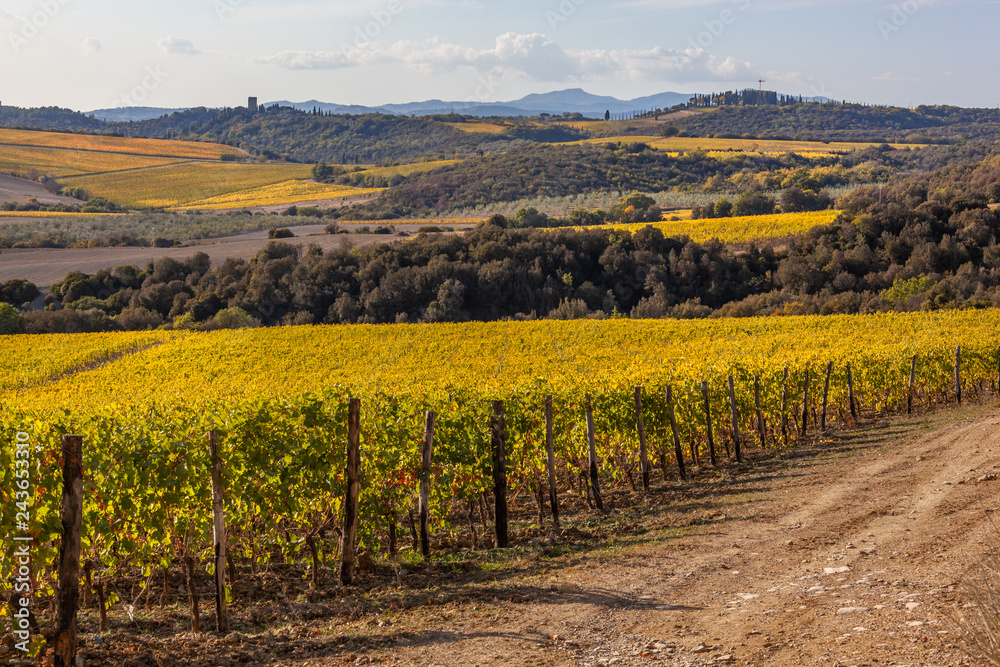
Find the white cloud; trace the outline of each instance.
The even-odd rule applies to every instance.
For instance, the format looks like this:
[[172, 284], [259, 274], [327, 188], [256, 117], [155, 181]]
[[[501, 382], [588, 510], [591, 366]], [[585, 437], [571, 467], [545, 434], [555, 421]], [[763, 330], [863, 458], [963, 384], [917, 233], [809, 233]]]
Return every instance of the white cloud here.
[[759, 73], [752, 64], [732, 57], [720, 59], [701, 48], [674, 50], [657, 47], [649, 49], [613, 49], [573, 50], [565, 49], [543, 34], [506, 33], [497, 37], [492, 48], [479, 49], [434, 39], [423, 42], [402, 41], [384, 49], [371, 42], [360, 49], [353, 44], [344, 44], [339, 51], [317, 52], [287, 51], [256, 59], [257, 63], [274, 65], [288, 69], [335, 69], [374, 64], [404, 64], [430, 74], [441, 74], [467, 67], [480, 72], [522, 79], [549, 82], [611, 80], [625, 78], [632, 80], [660, 80], [680, 83], [713, 80], [736, 81], [756, 79]]
[[193, 45], [194, 44], [189, 40], [173, 36], [169, 36], [158, 41], [157, 43], [160, 49], [165, 53], [175, 55], [191, 56], [203, 53]]
[[95, 38], [91, 37], [86, 39], [82, 43], [82, 48], [85, 56], [89, 56], [97, 54], [102, 48], [102, 43]]

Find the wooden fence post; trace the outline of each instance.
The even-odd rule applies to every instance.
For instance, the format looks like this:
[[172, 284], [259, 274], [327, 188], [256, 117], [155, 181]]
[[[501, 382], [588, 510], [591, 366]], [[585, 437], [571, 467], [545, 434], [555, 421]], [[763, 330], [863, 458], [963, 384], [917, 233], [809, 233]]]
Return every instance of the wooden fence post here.
[[687, 479], [683, 455], [676, 418], [672, 386], [668, 386], [666, 392], [671, 430], [673, 439], [676, 458], [680, 476], [682, 480], [686, 481]]
[[851, 363], [847, 363], [846, 370], [848, 389], [849, 396], [850, 412], [852, 419], [857, 419], [857, 412], [855, 400], [853, 377]]
[[954, 371], [955, 381], [955, 388], [958, 405], [961, 406], [962, 402], [961, 366], [961, 346], [956, 347], [955, 367]]
[[761, 449], [766, 449], [766, 444], [765, 427], [762, 409], [760, 376], [755, 374], [754, 381], [754, 395], [757, 426]]
[[553, 526], [557, 531], [560, 527], [554, 447], [554, 417], [553, 396], [547, 396], [545, 404], [546, 442], [547, 465], [549, 488], [549, 496], [552, 514]]
[[831, 360], [827, 366], [825, 380], [820, 421], [820, 430], [826, 430], [826, 421], [830, 381], [833, 368], [833, 363]]
[[735, 456], [737, 463], [742, 462], [740, 435], [739, 416], [736, 400], [733, 376], [730, 374], [728, 377], [728, 385], [731, 411], [734, 449]]
[[79, 601], [80, 557], [81, 542], [83, 487], [82, 455], [83, 437], [75, 435], [66, 435], [62, 437], [63, 483], [61, 516], [62, 522], [62, 537], [59, 550], [59, 564], [56, 594], [56, 616], [53, 664], [57, 667], [75, 667], [77, 663], [78, 640], [77, 633], [77, 613]]
[[505, 548], [509, 547], [508, 528], [507, 497], [506, 446], [506, 434], [504, 405], [502, 401], [497, 401], [493, 403], [493, 415], [491, 421], [491, 427], [493, 450], [493, 468], [495, 503], [495, 523], [498, 548]]
[[589, 478], [595, 504], [599, 511], [604, 512], [604, 507], [599, 485], [598, 460], [596, 449], [596, 438], [594, 424], [591, 395], [585, 395], [586, 409], [586, 419], [589, 459]]
[[808, 414], [809, 384], [810, 369], [807, 366], [805, 373], [804, 389], [803, 394], [802, 415], [801, 434], [803, 437], [807, 434]]
[[340, 579], [343, 586], [351, 585], [353, 581], [356, 538], [359, 510], [360, 480], [360, 400], [352, 398], [349, 402], [348, 421], [348, 434], [346, 472], [345, 516], [341, 544], [341, 562]]
[[429, 542], [429, 507], [430, 479], [432, 464], [432, 455], [436, 413], [428, 410], [425, 415], [425, 423], [422, 447], [418, 508], [419, 518], [419, 537], [421, 552], [425, 558], [430, 555]]
[[649, 491], [650, 475], [650, 464], [648, 456], [646, 433], [643, 416], [642, 403], [642, 386], [634, 387], [634, 396], [636, 423], [640, 447], [640, 467], [642, 478], [642, 485], [644, 493]]
[[211, 462], [211, 483], [213, 518], [213, 531], [216, 611], [217, 631], [221, 633], [228, 632], [228, 624], [226, 602], [226, 568], [227, 540], [223, 496], [222, 473], [222, 461], [218, 454], [218, 432], [214, 430], [208, 433]]
[[783, 372], [783, 383], [781, 405], [781, 427], [783, 443], [787, 447], [788, 441], [788, 386], [789, 370], [786, 365]]
[[708, 385], [708, 381], [702, 381], [702, 390], [705, 415], [706, 415], [707, 431], [711, 462], [713, 466], [717, 465], [714, 442], [712, 419], [710, 405]]

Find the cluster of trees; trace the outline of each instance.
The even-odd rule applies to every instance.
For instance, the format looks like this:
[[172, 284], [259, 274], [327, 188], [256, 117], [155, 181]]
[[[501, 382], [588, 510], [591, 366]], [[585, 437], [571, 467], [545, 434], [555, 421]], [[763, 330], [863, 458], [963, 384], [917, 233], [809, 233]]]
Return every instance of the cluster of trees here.
[[779, 95], [776, 91], [764, 91], [752, 89], [747, 89], [739, 91], [728, 91], [721, 93], [713, 93], [693, 96], [687, 104], [687, 108], [708, 108], [722, 106], [752, 105], [783, 106], [803, 103], [802, 96]]
[[599, 209], [592, 211], [584, 207], [575, 208], [567, 217], [562, 218], [551, 216], [539, 211], [534, 207], [520, 208], [512, 219], [501, 215], [493, 216], [486, 224], [507, 228], [519, 228], [548, 229], [570, 227], [596, 226], [613, 223], [636, 223], [661, 221], [663, 217], [662, 209], [651, 196], [640, 193], [632, 193], [621, 198], [609, 212]]
[[37, 198], [31, 198], [26, 202], [22, 203], [12, 202], [7, 202], [0, 204], [0, 211], [5, 212], [55, 212], [78, 213], [117, 213], [123, 210], [115, 204], [102, 197], [93, 197], [85, 204], [67, 204], [61, 203], [49, 204], [38, 202]]
[[714, 203], [693, 209], [693, 219], [766, 215], [776, 213], [791, 213], [826, 210], [832, 208], [835, 202], [833, 197], [825, 191], [804, 190], [798, 187], [790, 187], [780, 193], [777, 198], [771, 195], [755, 191], [744, 191], [733, 202], [723, 197]]

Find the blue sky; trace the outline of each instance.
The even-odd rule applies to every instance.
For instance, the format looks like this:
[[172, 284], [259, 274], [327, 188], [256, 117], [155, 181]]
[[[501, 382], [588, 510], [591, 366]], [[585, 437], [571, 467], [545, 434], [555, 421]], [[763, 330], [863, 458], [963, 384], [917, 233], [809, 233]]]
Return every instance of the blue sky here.
[[499, 101], [516, 99], [530, 93], [581, 87], [593, 93], [632, 98], [666, 91], [701, 92], [746, 87], [764, 77], [767, 88], [797, 94], [901, 105], [949, 103], [964, 106], [1000, 106], [1000, 53], [992, 33], [1000, 22], [1000, 3], [995, 0], [923, 0], [835, 2], [820, 0], [357, 0], [347, 2], [252, 0], [1, 0], [0, 13], [0, 102], [20, 106], [60, 105], [81, 110], [119, 106], [237, 106], [253, 93], [263, 101], [281, 99], [373, 105], [431, 99]]

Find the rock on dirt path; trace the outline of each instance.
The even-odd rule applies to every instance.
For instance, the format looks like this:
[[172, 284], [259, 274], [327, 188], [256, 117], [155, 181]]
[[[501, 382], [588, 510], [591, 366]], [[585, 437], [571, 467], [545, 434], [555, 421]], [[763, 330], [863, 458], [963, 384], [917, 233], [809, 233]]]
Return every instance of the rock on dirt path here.
[[973, 409], [892, 422], [869, 430], [840, 446], [787, 452], [785, 467], [760, 477], [730, 509], [733, 516], [674, 539], [591, 558], [581, 567], [551, 575], [541, 585], [557, 591], [540, 602], [511, 605], [500, 615], [458, 625], [443, 623], [399, 644], [381, 657], [392, 663], [414, 665], [843, 665], [971, 665], [946, 617], [959, 605], [958, 583], [984, 552], [993, 532], [991, 517], [1000, 505], [1000, 410]]

